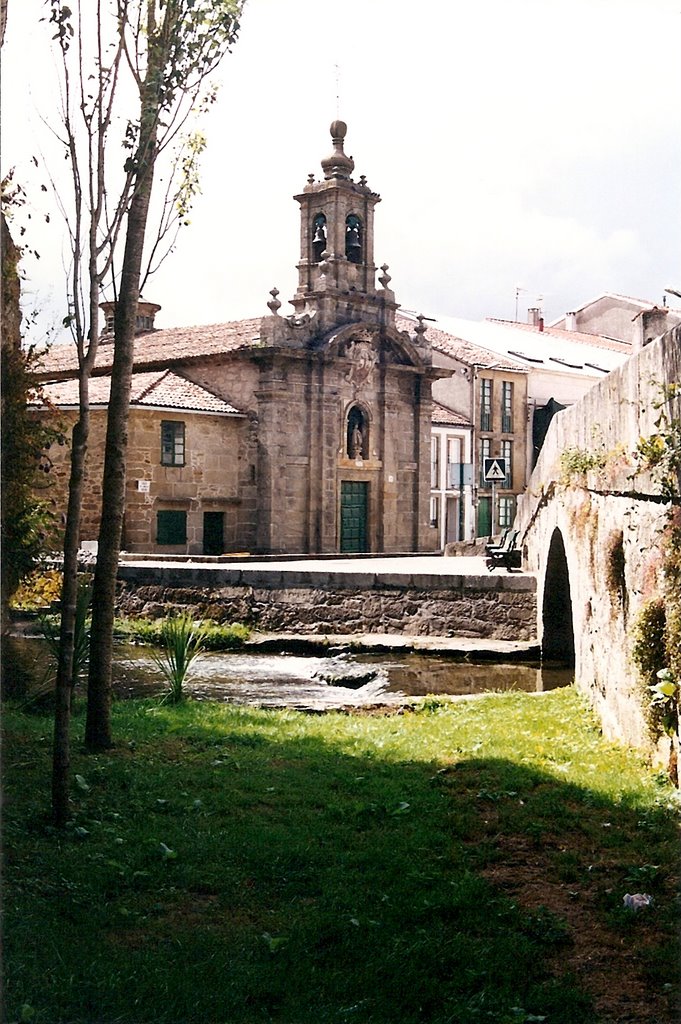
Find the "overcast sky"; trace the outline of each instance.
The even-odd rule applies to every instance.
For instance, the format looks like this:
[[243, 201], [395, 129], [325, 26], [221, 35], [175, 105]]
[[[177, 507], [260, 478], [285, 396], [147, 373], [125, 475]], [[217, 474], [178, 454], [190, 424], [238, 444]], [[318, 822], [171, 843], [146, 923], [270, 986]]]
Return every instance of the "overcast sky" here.
[[[681, 160], [679, 46], [681, 39], [681, 0], [326, 0], [248, 0], [239, 41], [218, 72], [221, 93], [204, 126], [209, 144], [202, 163], [202, 193], [174, 253], [147, 287], [144, 296], [163, 305], [156, 326], [192, 325], [267, 314], [268, 290], [277, 285], [284, 307], [296, 288], [299, 249], [299, 205], [292, 199], [331, 149], [329, 123], [338, 115], [349, 124], [345, 150], [382, 200], [376, 211], [376, 263], [388, 262], [398, 303], [428, 316], [515, 317], [516, 287], [521, 286], [519, 313], [540, 302], [548, 321], [608, 290], [661, 302], [665, 287], [680, 289]], [[55, 119], [47, 25], [38, 23], [44, 0], [11, 0], [2, 61], [2, 166], [28, 182], [31, 153], [49, 150], [41, 119]], [[32, 239], [42, 258], [26, 261], [28, 301], [59, 320], [64, 314], [62, 244], [54, 216], [44, 224], [47, 195], [34, 196]]]

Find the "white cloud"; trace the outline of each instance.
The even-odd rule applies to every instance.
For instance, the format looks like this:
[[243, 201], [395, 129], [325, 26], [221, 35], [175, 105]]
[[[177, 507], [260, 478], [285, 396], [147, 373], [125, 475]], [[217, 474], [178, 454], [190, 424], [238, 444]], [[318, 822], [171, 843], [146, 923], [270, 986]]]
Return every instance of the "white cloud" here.
[[[345, 0], [342, 11], [322, 0], [248, 0], [240, 40], [221, 68], [222, 92], [206, 127], [209, 143], [202, 170], [202, 194], [175, 253], [145, 292], [163, 304], [163, 324], [198, 323], [264, 313], [269, 289], [276, 284], [284, 302], [295, 290], [298, 249], [298, 205], [291, 199], [330, 148], [328, 125], [338, 112], [349, 123], [347, 150], [384, 200], [377, 209], [377, 263], [389, 263], [399, 302], [453, 315], [512, 315], [517, 281], [544, 295], [547, 311], [555, 315], [606, 288], [658, 299], [662, 288], [681, 276], [675, 254], [679, 212], [678, 193], [669, 197], [668, 210], [654, 193], [671, 189], [680, 152], [675, 136], [680, 95], [676, 54], [681, 16], [677, 0], [452, 0], [420, 0]], [[40, 0], [11, 4], [3, 61], [3, 165], [18, 162], [22, 169], [42, 130], [38, 117], [25, 118], [33, 103], [48, 117], [53, 103], [45, 25], [36, 29]], [[58, 293], [63, 270], [54, 227], [40, 242], [41, 262], [27, 268], [38, 291]]]

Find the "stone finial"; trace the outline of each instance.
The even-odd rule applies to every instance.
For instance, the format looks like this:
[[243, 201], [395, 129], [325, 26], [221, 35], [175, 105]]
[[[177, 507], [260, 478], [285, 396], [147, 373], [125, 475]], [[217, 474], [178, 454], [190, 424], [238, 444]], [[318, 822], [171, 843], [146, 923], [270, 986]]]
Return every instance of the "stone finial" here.
[[273, 315], [278, 315], [278, 311], [282, 305], [278, 298], [279, 290], [275, 287], [268, 293], [273, 297], [267, 304], [268, 307]]
[[386, 290], [391, 280], [391, 276], [387, 272], [389, 268], [387, 264], [383, 264], [380, 269], [384, 272], [379, 278], [379, 282]]
[[315, 180], [315, 174], [312, 172], [308, 174], [308, 176], [307, 183], [310, 185], [314, 184]]
[[321, 161], [325, 179], [329, 180], [335, 178], [349, 179], [354, 167], [354, 160], [346, 155], [343, 148], [344, 139], [347, 131], [347, 126], [344, 121], [336, 120], [330, 125], [330, 132], [333, 140], [334, 150], [332, 154]]
[[423, 337], [427, 331], [427, 327], [424, 322], [426, 318], [421, 314], [417, 315], [418, 325], [414, 329], [417, 336], [418, 341], [421, 342], [423, 341]]
[[369, 187], [367, 185], [367, 179], [366, 177], [363, 173], [360, 177], [359, 181], [359, 185], [363, 188]]
[[325, 276], [328, 271], [330, 267], [329, 258], [329, 254], [327, 250], [324, 250], [321, 254], [320, 261], [318, 265], [321, 276]]

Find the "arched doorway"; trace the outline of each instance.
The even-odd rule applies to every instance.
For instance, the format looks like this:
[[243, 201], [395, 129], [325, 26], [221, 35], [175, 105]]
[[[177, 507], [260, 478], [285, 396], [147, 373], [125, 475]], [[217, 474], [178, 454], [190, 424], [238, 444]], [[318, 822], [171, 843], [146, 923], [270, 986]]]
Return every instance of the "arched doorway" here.
[[548, 553], [544, 584], [544, 591], [542, 613], [542, 659], [560, 662], [567, 666], [575, 666], [575, 646], [569, 573], [562, 534], [557, 527], [552, 535]]

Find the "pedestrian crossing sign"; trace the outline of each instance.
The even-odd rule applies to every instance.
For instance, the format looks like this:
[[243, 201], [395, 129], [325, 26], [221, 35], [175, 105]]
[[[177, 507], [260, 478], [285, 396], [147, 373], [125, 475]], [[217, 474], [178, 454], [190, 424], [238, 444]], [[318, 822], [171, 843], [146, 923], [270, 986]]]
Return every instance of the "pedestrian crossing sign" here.
[[498, 457], [494, 458], [484, 458], [483, 463], [483, 474], [485, 482], [499, 482], [506, 479], [507, 471], [507, 459], [503, 457]]

